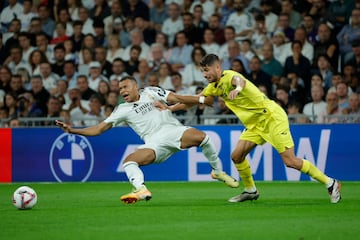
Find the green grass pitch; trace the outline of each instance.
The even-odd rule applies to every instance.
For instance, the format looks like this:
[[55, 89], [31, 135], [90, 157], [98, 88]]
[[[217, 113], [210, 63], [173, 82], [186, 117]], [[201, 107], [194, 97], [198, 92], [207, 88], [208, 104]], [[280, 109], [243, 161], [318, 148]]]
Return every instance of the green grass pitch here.
[[[0, 239], [6, 240], [17, 239], [44, 239], [48, 240], [67, 239], [89, 239], [110, 240], [114, 239], [155, 240], [167, 240], [180, 239], [193, 240], [270, 239], [286, 239], [307, 240], [322, 239], [326, 240], [333, 239], [349, 240], [360, 239], [360, 182], [342, 182], [342, 192], [343, 200], [338, 204], [331, 204], [325, 188], [321, 184], [314, 182], [273, 182], [257, 182], [257, 186], [260, 191], [260, 197], [257, 201], [238, 203], [227, 203], [228, 198], [240, 193], [241, 189], [230, 189], [220, 182], [148, 182], [147, 185], [154, 195], [151, 201], [127, 205], [120, 202], [119, 197], [131, 190], [130, 183], [60, 183], [40, 184], [32, 183], [0, 184]], [[31, 210], [17, 210], [12, 204], [11, 197], [14, 190], [21, 185], [28, 185], [34, 188], [38, 195], [38, 204]]]

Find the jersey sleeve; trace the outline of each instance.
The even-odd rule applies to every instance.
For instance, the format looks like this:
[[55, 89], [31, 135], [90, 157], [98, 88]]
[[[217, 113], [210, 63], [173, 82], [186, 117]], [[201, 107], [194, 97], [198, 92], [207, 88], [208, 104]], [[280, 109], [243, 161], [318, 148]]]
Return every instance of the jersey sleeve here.
[[148, 93], [153, 97], [155, 101], [158, 101], [167, 102], [167, 98], [170, 92], [170, 91], [164, 89], [159, 87], [146, 87], [145, 90]]
[[112, 123], [113, 126], [120, 126], [125, 124], [125, 119], [126, 113], [123, 111], [122, 110], [121, 105], [118, 105], [110, 115], [110, 116], [105, 119], [104, 122], [107, 123]]

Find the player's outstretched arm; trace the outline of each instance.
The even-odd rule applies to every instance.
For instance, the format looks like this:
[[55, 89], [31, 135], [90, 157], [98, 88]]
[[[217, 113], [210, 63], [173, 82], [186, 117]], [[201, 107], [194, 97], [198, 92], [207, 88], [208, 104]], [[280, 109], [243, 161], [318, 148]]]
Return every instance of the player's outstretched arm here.
[[70, 133], [77, 134], [85, 136], [96, 136], [106, 131], [112, 127], [112, 125], [113, 124], [109, 123], [102, 122], [94, 126], [89, 127], [85, 128], [72, 128], [71, 125], [69, 125], [61, 121], [57, 120], [55, 122], [57, 126], [61, 127], [63, 131]]
[[209, 97], [202, 96], [201, 92], [199, 95], [191, 96], [193, 95], [180, 95], [172, 92], [168, 95], [167, 100], [170, 103], [179, 103], [187, 105], [187, 107], [190, 107], [197, 104], [205, 104], [209, 106], [212, 106], [213, 104], [213, 97], [209, 96]]
[[244, 79], [240, 76], [236, 75], [232, 77], [232, 85], [236, 87], [236, 88], [229, 93], [229, 99], [233, 100], [234, 99], [235, 99], [240, 92], [245, 88], [246, 83]]

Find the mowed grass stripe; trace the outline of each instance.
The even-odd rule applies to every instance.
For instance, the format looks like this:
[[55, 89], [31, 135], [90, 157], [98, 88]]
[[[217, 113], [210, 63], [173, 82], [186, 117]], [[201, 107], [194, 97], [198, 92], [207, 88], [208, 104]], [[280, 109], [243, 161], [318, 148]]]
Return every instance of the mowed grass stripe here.
[[118, 198], [131, 190], [130, 183], [64, 183], [42, 184], [28, 183], [38, 193], [38, 202], [34, 209], [22, 211], [15, 209], [11, 201], [12, 192], [19, 186], [27, 183], [7, 184], [0, 184], [0, 239], [104, 239], [208, 239], [344, 239], [358, 239], [360, 232], [360, 182], [343, 182], [342, 201], [338, 204], [330, 204], [326, 189], [320, 184], [313, 182], [256, 182], [261, 194], [259, 200], [253, 202], [229, 203], [227, 199], [241, 192], [241, 189], [231, 189], [219, 182], [148, 182], [147, 186], [153, 192], [153, 200], [146, 202], [139, 202], [133, 205], [124, 205]]

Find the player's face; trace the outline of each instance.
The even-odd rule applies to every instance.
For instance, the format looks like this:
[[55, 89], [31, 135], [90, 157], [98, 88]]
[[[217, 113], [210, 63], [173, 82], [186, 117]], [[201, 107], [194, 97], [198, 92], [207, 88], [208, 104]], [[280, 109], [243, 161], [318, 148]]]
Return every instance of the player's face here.
[[119, 83], [119, 88], [120, 94], [126, 102], [134, 102], [138, 100], [139, 100], [138, 88], [136, 83], [134, 81], [130, 80], [124, 80]]
[[221, 74], [221, 70], [219, 64], [216, 64], [216, 63], [212, 65], [211, 66], [207, 65], [203, 67], [201, 67], [201, 70], [204, 77], [209, 83], [216, 82], [219, 80], [219, 71]]

